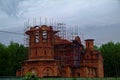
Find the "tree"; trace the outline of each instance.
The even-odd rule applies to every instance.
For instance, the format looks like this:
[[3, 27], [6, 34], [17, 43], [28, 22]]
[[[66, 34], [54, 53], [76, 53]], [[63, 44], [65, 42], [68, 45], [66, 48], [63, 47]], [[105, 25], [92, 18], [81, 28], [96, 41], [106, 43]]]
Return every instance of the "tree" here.
[[24, 46], [17, 43], [11, 42], [10, 45], [6, 46], [5, 46], [2, 44], [0, 44], [0, 70], [1, 68], [0, 72], [0, 76], [14, 76], [16, 74], [16, 70], [20, 69], [21, 65], [21, 62], [25, 60], [27, 55], [27, 48], [24, 47]]
[[102, 53], [102, 54], [104, 61], [104, 71], [105, 77], [120, 77], [120, 71], [119, 73], [120, 69], [120, 43], [113, 44], [115, 43], [112, 42], [108, 42], [107, 44], [103, 44], [99, 49]]
[[7, 62], [8, 56], [6, 50], [6, 46], [0, 43], [0, 75], [2, 76], [6, 75], [7, 71], [7, 70], [8, 60]]

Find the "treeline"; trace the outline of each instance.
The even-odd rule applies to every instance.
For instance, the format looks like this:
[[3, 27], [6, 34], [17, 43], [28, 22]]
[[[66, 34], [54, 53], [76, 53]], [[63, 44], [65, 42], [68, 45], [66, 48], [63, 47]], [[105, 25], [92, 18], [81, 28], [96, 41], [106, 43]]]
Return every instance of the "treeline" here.
[[109, 42], [105, 44], [104, 44], [99, 48], [97, 49], [99, 50], [103, 53], [102, 54], [104, 61], [104, 76], [107, 77], [120, 77], [120, 43], [117, 43]]
[[11, 42], [10, 45], [6, 46], [0, 43], [0, 76], [15, 76], [16, 72], [16, 70], [20, 69], [21, 65], [20, 62], [21, 62], [26, 59], [27, 55], [27, 48], [24, 47], [24, 46], [17, 43]]
[[[21, 65], [20, 62], [24, 61], [27, 57], [28, 49], [22, 45], [21, 45], [17, 43], [11, 42], [10, 45], [6, 46], [0, 43], [0, 76], [15, 76], [16, 70], [20, 69]], [[95, 46], [95, 49], [99, 50], [103, 53], [102, 54], [104, 61], [104, 76], [107, 77], [120, 77], [120, 43], [117, 43], [109, 42], [105, 44], [104, 44], [99, 47]]]

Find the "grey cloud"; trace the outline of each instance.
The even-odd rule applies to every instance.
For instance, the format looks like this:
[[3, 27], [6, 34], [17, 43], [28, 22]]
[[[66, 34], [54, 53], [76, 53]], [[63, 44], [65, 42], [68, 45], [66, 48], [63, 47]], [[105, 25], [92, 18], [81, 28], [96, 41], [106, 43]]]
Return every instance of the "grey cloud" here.
[[19, 2], [24, 1], [22, 0], [0, 0], [0, 9], [6, 13], [7, 15], [12, 16], [17, 16], [17, 15], [19, 12]]
[[[120, 39], [115, 36], [116, 35], [118, 35], [120, 31], [120, 29], [116, 29], [120, 26], [120, 0], [0, 0], [0, 29], [2, 30], [6, 30], [16, 32], [23, 32], [24, 26], [24, 21], [27, 21], [25, 20], [30, 19], [31, 24], [33, 24], [33, 18], [34, 16], [37, 20], [38, 23], [41, 16], [44, 24], [44, 18], [52, 18], [55, 20], [53, 21], [63, 22], [68, 26], [66, 27], [77, 25], [80, 29], [80, 33], [81, 31], [84, 35], [85, 33], [85, 38], [95, 38], [96, 40], [96, 42], [103, 42], [111, 40], [115, 41], [119, 41]], [[9, 35], [2, 33], [0, 33], [0, 42], [8, 43], [11, 39], [12, 40], [20, 42], [20, 40], [23, 41], [23, 38], [21, 38], [21, 35], [13, 35], [9, 34]], [[109, 34], [113, 36], [111, 36], [109, 38]], [[110, 34], [113, 32], [115, 34]], [[22, 37], [24, 37], [23, 35]], [[107, 39], [106, 37], [107, 35]], [[116, 28], [113, 28], [114, 27]], [[106, 32], [107, 31], [109, 32]]]

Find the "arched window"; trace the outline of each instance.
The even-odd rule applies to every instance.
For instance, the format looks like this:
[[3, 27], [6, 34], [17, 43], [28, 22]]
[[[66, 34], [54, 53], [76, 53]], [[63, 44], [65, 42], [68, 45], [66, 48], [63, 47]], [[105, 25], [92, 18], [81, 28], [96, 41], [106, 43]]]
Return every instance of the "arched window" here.
[[89, 59], [89, 55], [86, 55], [86, 59]]
[[43, 42], [46, 42], [47, 40], [47, 31], [43, 31], [42, 35], [43, 39]]
[[78, 71], [77, 76], [78, 77], [80, 77], [80, 73]]
[[46, 50], [44, 50], [44, 55], [46, 55]]
[[35, 43], [38, 43], [39, 41], [39, 35], [40, 37], [39, 32], [40, 31], [36, 31], [35, 36]]
[[90, 47], [90, 43], [88, 41], [88, 49]]

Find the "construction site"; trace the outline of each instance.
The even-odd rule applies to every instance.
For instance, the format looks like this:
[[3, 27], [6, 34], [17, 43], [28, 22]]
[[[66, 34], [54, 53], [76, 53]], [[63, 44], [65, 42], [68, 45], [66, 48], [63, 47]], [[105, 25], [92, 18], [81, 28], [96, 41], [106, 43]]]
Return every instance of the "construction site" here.
[[[28, 53], [28, 59], [21, 63], [21, 69], [16, 72], [16, 76], [26, 76], [24, 75], [28, 72], [31, 72], [32, 74], [42, 78], [45, 77], [62, 77], [69, 78], [78, 77], [93, 78], [104, 77], [103, 66], [103, 59], [100, 51], [95, 50], [94, 47], [94, 39], [86, 39], [85, 42], [85, 47], [82, 43], [81, 38], [77, 32], [77, 28], [75, 31], [75, 35], [70, 34], [64, 26], [64, 24], [60, 23], [59, 22], [58, 26], [49, 26], [47, 25], [33, 26], [29, 28], [25, 31], [25, 33], [27, 36], [27, 45], [29, 50]], [[72, 33], [72, 30], [71, 31]]]

